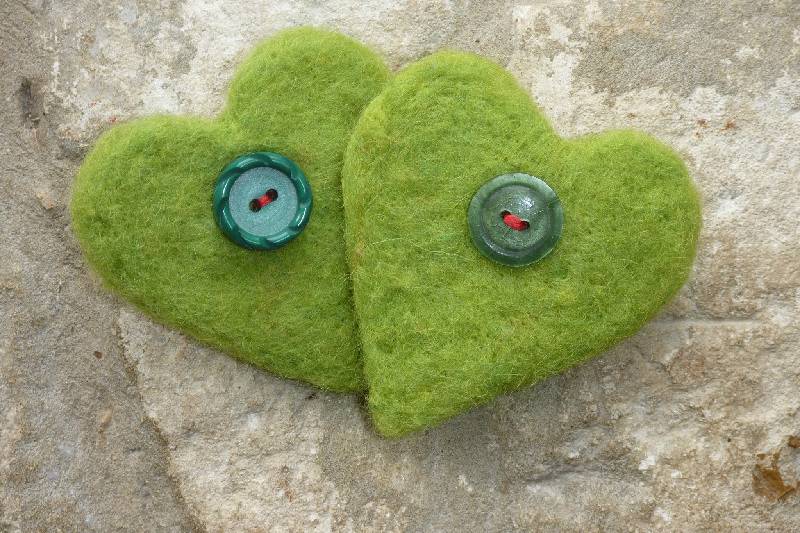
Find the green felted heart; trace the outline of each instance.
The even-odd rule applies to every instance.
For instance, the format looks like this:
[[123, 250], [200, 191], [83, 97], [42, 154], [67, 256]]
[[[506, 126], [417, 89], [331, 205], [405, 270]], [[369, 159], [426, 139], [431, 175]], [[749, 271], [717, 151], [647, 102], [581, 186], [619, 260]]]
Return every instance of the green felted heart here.
[[[369, 393], [369, 407], [378, 431], [393, 436], [428, 427], [478, 404], [561, 371], [599, 353], [636, 331], [678, 291], [690, 272], [700, 224], [699, 198], [681, 160], [668, 148], [642, 133], [617, 131], [570, 140], [561, 139], [510, 74], [490, 62], [471, 55], [445, 52], [433, 55], [407, 68], [368, 106], [358, 124], [346, 154], [343, 181], [347, 244]], [[551, 253], [539, 262], [516, 269], [490, 261], [472, 244], [466, 212], [476, 191], [493, 177], [518, 171], [543, 179], [559, 196], [563, 210], [563, 234]]]
[[[226, 108], [218, 119], [154, 117], [116, 127], [102, 136], [81, 167], [74, 186], [71, 209], [74, 230], [88, 259], [109, 286], [151, 315], [237, 357], [286, 377], [304, 380], [324, 388], [343, 391], [364, 389], [345, 257], [340, 176], [343, 153], [358, 115], [384, 85], [388, 75], [382, 61], [366, 48], [341, 35], [320, 30], [302, 29], [284, 32], [260, 45], [240, 67], [231, 85]], [[219, 172], [239, 155], [257, 151], [276, 152], [296, 162], [306, 175], [314, 192], [311, 220], [297, 239], [278, 250], [258, 253], [233, 244], [215, 225], [211, 199]]]

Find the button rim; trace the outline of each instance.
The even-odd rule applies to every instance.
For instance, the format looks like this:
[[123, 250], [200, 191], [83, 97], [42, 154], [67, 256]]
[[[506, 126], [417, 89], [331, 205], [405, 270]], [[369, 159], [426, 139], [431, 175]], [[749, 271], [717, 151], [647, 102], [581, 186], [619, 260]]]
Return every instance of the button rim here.
[[[298, 236], [309, 222], [313, 203], [311, 187], [305, 175], [296, 163], [285, 156], [272, 152], [252, 152], [239, 156], [223, 168], [216, 182], [213, 198], [213, 210], [217, 225], [229, 239], [239, 245], [252, 250], [274, 250], [285, 245]], [[230, 211], [229, 198], [233, 185], [240, 176], [250, 170], [262, 167], [273, 168], [285, 174], [296, 188], [298, 205], [295, 215], [289, 225], [280, 232], [269, 235], [258, 235], [241, 228], [235, 221]]]

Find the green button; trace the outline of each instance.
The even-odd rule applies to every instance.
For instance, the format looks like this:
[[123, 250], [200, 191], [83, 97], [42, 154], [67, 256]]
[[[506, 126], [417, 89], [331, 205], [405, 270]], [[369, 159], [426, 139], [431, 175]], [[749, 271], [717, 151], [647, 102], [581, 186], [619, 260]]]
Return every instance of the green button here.
[[224, 168], [216, 183], [213, 200], [213, 209], [217, 224], [231, 240], [244, 247], [257, 250], [273, 250], [286, 244], [300, 234], [308, 222], [312, 206], [312, 195], [310, 186], [304, 174], [293, 161], [276, 153], [256, 152], [240, 156]]
[[527, 174], [515, 173], [495, 177], [480, 188], [471, 201], [468, 211], [469, 227], [474, 244], [485, 256], [501, 264], [515, 267], [528, 265], [545, 257], [555, 246], [561, 235], [563, 222], [563, 211], [557, 195], [543, 180]]

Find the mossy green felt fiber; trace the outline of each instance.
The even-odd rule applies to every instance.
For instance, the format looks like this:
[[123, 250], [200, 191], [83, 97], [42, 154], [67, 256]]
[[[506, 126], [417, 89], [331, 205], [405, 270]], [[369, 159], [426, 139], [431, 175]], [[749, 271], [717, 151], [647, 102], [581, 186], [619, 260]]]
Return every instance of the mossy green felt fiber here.
[[[379, 58], [360, 44], [335, 33], [310, 28], [283, 32], [260, 45], [240, 66], [231, 85], [225, 110], [216, 120], [164, 116], [144, 119], [115, 127], [102, 136], [81, 167], [73, 188], [71, 208], [73, 227], [86, 256], [108, 286], [158, 319], [246, 361], [286, 377], [303, 380], [328, 389], [343, 391], [362, 390], [364, 386], [345, 258], [340, 174], [344, 150], [360, 112], [384, 85], [389, 74]], [[315, 200], [310, 222], [296, 239], [278, 250], [259, 252], [245, 249], [228, 240], [213, 221], [212, 196], [219, 172], [239, 155], [251, 152], [277, 152], [297, 163], [309, 179]]]
[[[699, 199], [682, 161], [670, 149], [642, 133], [616, 131], [569, 140], [561, 139], [511, 75], [491, 62], [467, 54], [439, 52], [412, 65], [396, 76], [361, 116], [346, 154], [343, 181], [347, 244], [369, 393], [368, 404], [378, 431], [392, 437], [425, 428], [501, 394], [538, 381], [597, 354], [636, 331], [676, 293], [690, 273], [700, 224]], [[475, 192], [491, 178], [516, 171], [540, 178], [556, 191], [563, 208], [563, 234], [551, 253], [535, 264], [512, 269], [484, 257], [471, 242], [466, 211]]]

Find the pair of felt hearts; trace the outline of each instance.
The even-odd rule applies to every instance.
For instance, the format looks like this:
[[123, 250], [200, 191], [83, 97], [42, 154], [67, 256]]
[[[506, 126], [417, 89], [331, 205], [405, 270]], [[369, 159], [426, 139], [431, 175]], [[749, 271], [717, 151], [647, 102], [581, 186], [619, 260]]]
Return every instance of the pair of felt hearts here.
[[[535, 382], [597, 354], [637, 330], [682, 286], [691, 268], [700, 222], [698, 197], [681, 161], [669, 148], [638, 132], [619, 131], [572, 140], [559, 139], [529, 97], [508, 73], [491, 62], [466, 53], [439, 52], [391, 76], [379, 57], [358, 43], [336, 33], [307, 28], [284, 32], [260, 45], [240, 67], [231, 85], [227, 106], [217, 119], [153, 117], [118, 126], [105, 133], [83, 163], [74, 185], [71, 209], [74, 229], [88, 260], [111, 288], [159, 320], [263, 369], [338, 392], [366, 391], [374, 425], [384, 435], [397, 436], [432, 425], [501, 394]], [[250, 251], [229, 241], [215, 224], [210, 198], [220, 169], [238, 156], [253, 151], [277, 152], [295, 161], [310, 179], [315, 209], [304, 233], [285, 247], [269, 252]], [[557, 248], [544, 260], [521, 269], [490, 262], [474, 247], [468, 231], [467, 209], [472, 196], [488, 179], [510, 172], [524, 172], [544, 179], [559, 195], [564, 211], [564, 231]]]

